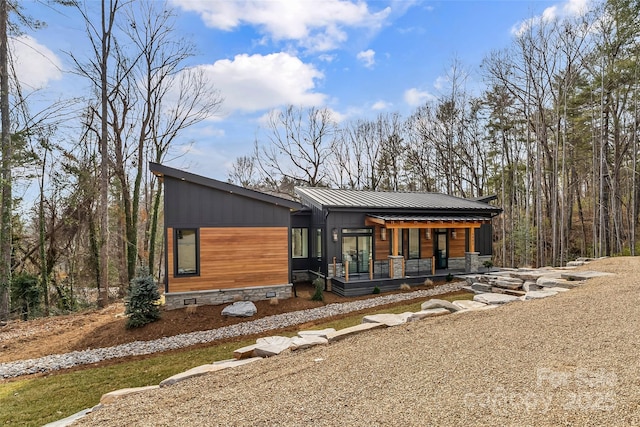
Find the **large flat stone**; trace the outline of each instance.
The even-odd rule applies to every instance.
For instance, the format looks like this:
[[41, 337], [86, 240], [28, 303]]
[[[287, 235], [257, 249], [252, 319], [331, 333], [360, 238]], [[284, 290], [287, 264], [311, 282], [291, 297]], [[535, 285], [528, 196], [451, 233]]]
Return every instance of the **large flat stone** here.
[[190, 378], [201, 376], [206, 374], [254, 362], [263, 359], [259, 357], [248, 358], [250, 359], [238, 360], [227, 360], [218, 362], [211, 364], [202, 365], [172, 376], [160, 382], [160, 387], [166, 387]]
[[444, 308], [452, 312], [456, 312], [461, 309], [448, 301], [439, 299], [431, 299], [421, 304], [421, 310], [423, 311], [436, 308]]
[[421, 320], [430, 317], [434, 317], [438, 316], [447, 315], [452, 312], [445, 308], [432, 308], [430, 309], [423, 310], [413, 313], [407, 320], [408, 322], [412, 322]]
[[477, 282], [476, 282], [471, 285], [471, 287], [474, 291], [481, 292], [491, 292], [492, 286], [489, 284]]
[[473, 300], [479, 302], [486, 304], [504, 304], [521, 300], [518, 297], [510, 295], [505, 294], [487, 293], [475, 295]]
[[517, 281], [496, 280], [493, 284], [496, 287], [512, 290], [517, 290], [521, 289], [523, 283], [520, 279], [516, 279]]
[[526, 292], [540, 290], [540, 288], [535, 281], [525, 281], [522, 286], [522, 290]]
[[271, 357], [279, 354], [288, 349], [291, 345], [292, 340], [288, 337], [278, 336], [271, 336], [257, 339], [256, 346], [254, 350], [254, 354], [259, 357]]
[[556, 292], [545, 290], [541, 290], [543, 291], [531, 291], [527, 292], [524, 296], [525, 300], [538, 299], [546, 298], [547, 297], [554, 296], [558, 294], [558, 292]]
[[380, 314], [376, 314], [364, 316], [361, 323], [382, 323], [389, 327], [396, 326], [403, 324], [407, 322], [407, 316], [391, 313], [384, 313]]
[[592, 271], [574, 271], [567, 273], [562, 273], [560, 277], [569, 281], [584, 281], [592, 278], [615, 275], [612, 273]]
[[386, 325], [381, 323], [364, 323], [339, 330], [332, 333], [328, 334], [327, 338], [329, 342], [334, 342], [355, 334], [356, 334], [370, 330], [381, 328], [386, 328]]
[[492, 287], [491, 289], [491, 293], [502, 294], [504, 294], [516, 296], [524, 296], [526, 292], [521, 290], [515, 290], [497, 287]]
[[538, 279], [536, 283], [539, 287], [543, 288], [552, 287], [561, 287], [569, 289], [574, 288], [584, 283], [580, 282], [570, 281], [562, 278], [558, 278], [543, 276]]
[[477, 301], [469, 300], [457, 300], [452, 303], [463, 310], [473, 310], [484, 309], [488, 307], [493, 307], [491, 306]]
[[300, 349], [304, 349], [318, 345], [324, 345], [328, 343], [328, 340], [324, 337], [311, 335], [303, 337], [293, 337], [291, 340], [291, 344], [289, 348], [293, 351], [299, 350]]
[[123, 397], [142, 392], [150, 390], [158, 389], [160, 385], [152, 385], [152, 386], [129, 388], [126, 388], [118, 390], [103, 394], [99, 402], [104, 405], [110, 404]]
[[317, 330], [311, 330], [299, 331], [298, 334], [299, 337], [315, 336], [322, 337], [326, 339], [328, 335], [328, 334], [336, 332], [337, 331], [333, 328], [325, 328], [327, 329]]
[[256, 356], [254, 352], [257, 345], [258, 344], [255, 344], [247, 346], [235, 350], [233, 353], [234, 358], [238, 360]]

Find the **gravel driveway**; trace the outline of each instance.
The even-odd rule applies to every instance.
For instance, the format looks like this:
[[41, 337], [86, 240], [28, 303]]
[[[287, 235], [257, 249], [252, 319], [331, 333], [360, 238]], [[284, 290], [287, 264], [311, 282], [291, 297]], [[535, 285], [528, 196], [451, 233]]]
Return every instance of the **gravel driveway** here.
[[80, 421], [78, 425], [106, 426], [139, 425], [169, 426], [180, 425], [294, 426], [497, 425], [513, 426], [540, 425], [598, 425], [619, 426], [640, 425], [640, 258], [613, 258], [590, 263], [585, 269], [613, 272], [618, 275], [592, 279], [583, 286], [547, 299], [513, 303], [495, 310], [450, 315], [363, 334], [330, 345], [287, 354], [134, 396], [96, 411]]

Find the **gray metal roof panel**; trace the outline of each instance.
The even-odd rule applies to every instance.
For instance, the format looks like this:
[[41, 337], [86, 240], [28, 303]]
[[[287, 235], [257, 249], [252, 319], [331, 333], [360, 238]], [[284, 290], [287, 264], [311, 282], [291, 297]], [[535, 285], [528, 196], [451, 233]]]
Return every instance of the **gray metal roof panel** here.
[[301, 187], [296, 187], [296, 193], [326, 207], [381, 209], [395, 208], [400, 209], [423, 209], [480, 210], [490, 212], [501, 212], [500, 208], [476, 201], [438, 193], [402, 192], [384, 192], [319, 188]]
[[388, 221], [452, 221], [456, 222], [469, 221], [486, 221], [490, 219], [482, 216], [466, 215], [447, 216], [441, 215], [385, 215], [369, 214], [368, 216]]

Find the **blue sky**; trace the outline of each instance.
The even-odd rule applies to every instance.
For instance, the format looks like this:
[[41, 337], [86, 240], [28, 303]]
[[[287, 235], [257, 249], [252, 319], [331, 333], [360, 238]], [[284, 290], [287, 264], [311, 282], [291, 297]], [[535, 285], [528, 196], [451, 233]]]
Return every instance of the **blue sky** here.
[[[329, 107], [339, 121], [373, 118], [381, 112], [398, 112], [405, 117], [430, 97], [437, 97], [448, 68], [456, 57], [470, 73], [469, 88], [481, 88], [481, 79], [477, 71], [482, 59], [493, 50], [506, 48], [520, 26], [534, 16], [555, 16], [577, 13], [588, 0], [534, 1], [504, 0], [500, 1], [322, 0], [222, 0], [169, 0], [178, 13], [177, 29], [196, 43], [198, 56], [191, 59], [190, 66], [202, 67], [226, 100], [217, 115], [191, 129], [182, 136], [182, 142], [192, 142], [190, 151], [184, 156], [167, 164], [224, 181], [230, 165], [236, 157], [250, 154], [255, 137], [260, 140], [265, 128], [260, 125], [269, 111], [289, 105]], [[70, 72], [72, 65], [66, 51], [86, 56], [88, 47], [82, 21], [76, 12], [51, 8], [39, 2], [24, 2], [27, 13], [47, 23], [47, 28], [28, 32], [14, 41], [13, 48], [19, 74], [24, 86], [30, 90], [38, 89], [37, 96], [44, 101], [66, 96], [87, 86]], [[98, 11], [99, 2], [89, 0], [88, 6]]]

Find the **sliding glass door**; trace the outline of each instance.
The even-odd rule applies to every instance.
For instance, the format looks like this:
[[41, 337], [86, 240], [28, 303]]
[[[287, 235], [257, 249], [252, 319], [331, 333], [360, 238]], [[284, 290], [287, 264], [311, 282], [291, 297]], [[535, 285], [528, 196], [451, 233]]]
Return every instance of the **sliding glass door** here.
[[342, 234], [342, 249], [343, 263], [348, 261], [348, 268], [349, 274], [369, 273], [369, 261], [372, 255], [372, 231], [369, 229], [343, 229]]

